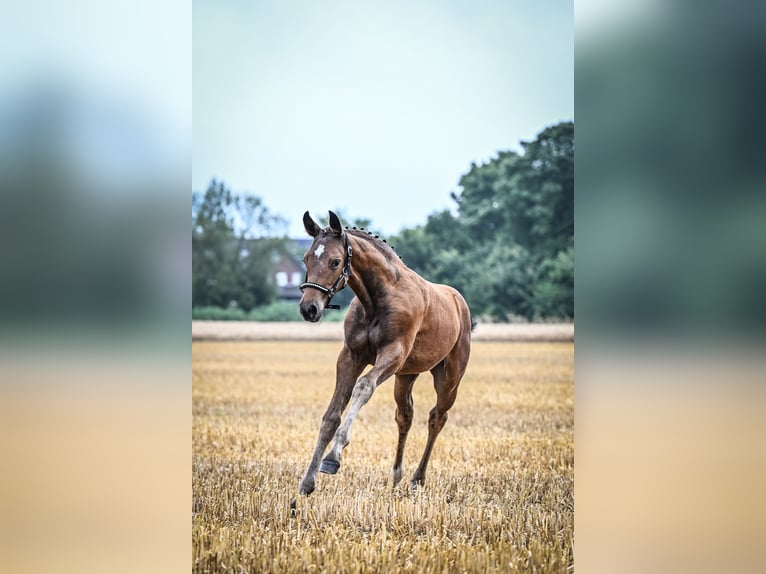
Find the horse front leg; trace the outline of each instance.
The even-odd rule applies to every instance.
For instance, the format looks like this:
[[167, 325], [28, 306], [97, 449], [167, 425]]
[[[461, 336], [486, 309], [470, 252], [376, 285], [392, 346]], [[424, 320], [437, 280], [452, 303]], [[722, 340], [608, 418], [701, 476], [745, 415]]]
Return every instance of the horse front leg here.
[[343, 422], [336, 432], [332, 448], [328, 454], [322, 462], [321, 471], [330, 474], [335, 474], [340, 466], [340, 461], [342, 452], [349, 442], [350, 434], [350, 429], [359, 411], [369, 400], [378, 386], [396, 372], [402, 364], [404, 359], [401, 344], [392, 344], [380, 350], [375, 361], [373, 368], [366, 374], [357, 380], [351, 396], [351, 404]]
[[340, 425], [341, 415], [349, 401], [357, 378], [363, 369], [366, 363], [351, 352], [348, 348], [344, 347], [338, 358], [336, 368], [336, 384], [334, 393], [322, 418], [316, 444], [313, 455], [299, 484], [298, 495], [309, 495], [314, 491], [317, 473], [322, 456], [333, 436]]

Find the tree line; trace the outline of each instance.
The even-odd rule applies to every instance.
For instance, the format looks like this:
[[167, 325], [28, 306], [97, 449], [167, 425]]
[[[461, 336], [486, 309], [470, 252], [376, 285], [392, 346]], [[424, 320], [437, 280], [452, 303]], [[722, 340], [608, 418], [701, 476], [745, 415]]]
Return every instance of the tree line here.
[[[533, 141], [520, 142], [521, 151], [502, 151], [485, 163], [475, 164], [460, 178], [458, 191], [451, 194], [456, 209], [431, 214], [423, 225], [407, 228], [389, 240], [407, 265], [430, 281], [451, 284], [464, 294], [475, 316], [504, 321], [519, 317], [527, 320], [568, 319], [574, 317], [574, 123], [565, 121], [542, 130]], [[291, 243], [285, 235], [286, 221], [270, 212], [258, 196], [232, 193], [222, 182], [212, 181], [204, 194], [192, 193], [193, 306], [238, 307], [246, 311], [273, 302], [277, 296], [271, 269], [279, 257], [300, 255], [291, 252]], [[346, 224], [370, 228], [370, 219], [352, 219], [340, 214]]]

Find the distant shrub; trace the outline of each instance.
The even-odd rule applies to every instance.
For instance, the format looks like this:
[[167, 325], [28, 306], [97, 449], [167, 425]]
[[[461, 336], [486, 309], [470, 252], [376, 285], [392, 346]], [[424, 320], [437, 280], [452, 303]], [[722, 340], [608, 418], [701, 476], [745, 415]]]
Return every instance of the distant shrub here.
[[203, 307], [192, 307], [192, 319], [195, 320], [222, 321], [242, 321], [247, 320], [247, 315], [242, 309], [236, 308], [223, 308], [208, 306]]
[[[277, 322], [303, 321], [297, 302], [280, 301], [254, 308], [248, 313], [238, 308], [196, 307], [192, 308], [192, 319], [204, 321], [244, 321]], [[323, 316], [323, 321], [335, 322], [344, 320], [346, 309], [339, 310], [326, 310]]]
[[341, 322], [345, 319], [347, 308], [343, 308], [339, 310], [324, 310], [322, 321], [325, 322]]
[[[276, 322], [289, 321], [303, 321], [297, 302], [288, 302], [282, 301], [255, 308], [248, 315], [247, 320], [256, 321], [272, 321]], [[322, 321], [326, 321], [335, 322], [344, 320], [346, 309], [339, 310], [325, 310]]]
[[254, 308], [247, 317], [247, 320], [256, 321], [273, 321], [277, 322], [288, 321], [303, 321], [297, 302], [290, 302], [280, 301], [263, 306]]

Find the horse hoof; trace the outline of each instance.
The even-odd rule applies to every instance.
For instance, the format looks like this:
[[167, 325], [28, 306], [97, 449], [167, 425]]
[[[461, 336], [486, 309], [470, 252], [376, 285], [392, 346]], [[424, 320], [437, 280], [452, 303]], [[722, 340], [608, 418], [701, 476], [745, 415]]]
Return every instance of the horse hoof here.
[[297, 508], [296, 499], [293, 499], [290, 505], [291, 513], [291, 517], [295, 518], [296, 516], [296, 510]]
[[326, 459], [322, 461], [320, 468], [320, 472], [327, 474], [336, 474], [340, 466], [339, 462], [332, 460]]

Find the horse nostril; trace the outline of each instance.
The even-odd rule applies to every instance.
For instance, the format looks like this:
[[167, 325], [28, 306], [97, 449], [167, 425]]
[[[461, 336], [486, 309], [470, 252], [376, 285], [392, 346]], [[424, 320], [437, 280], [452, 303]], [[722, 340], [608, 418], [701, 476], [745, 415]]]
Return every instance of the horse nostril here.
[[316, 322], [318, 320], [321, 313], [321, 308], [316, 303], [312, 302], [310, 303], [304, 303], [300, 305], [300, 310], [301, 314], [306, 321]]

